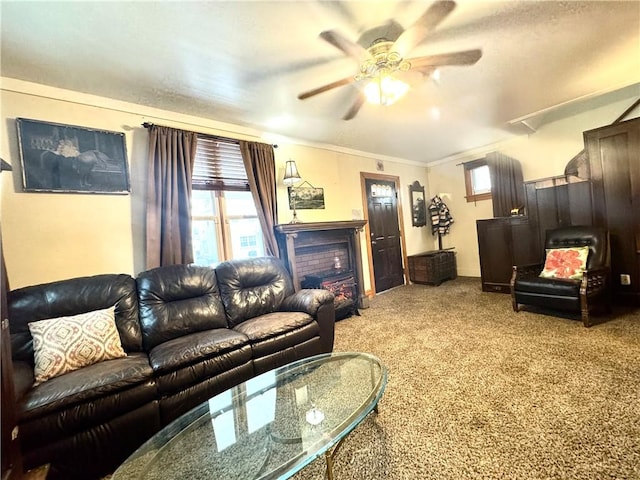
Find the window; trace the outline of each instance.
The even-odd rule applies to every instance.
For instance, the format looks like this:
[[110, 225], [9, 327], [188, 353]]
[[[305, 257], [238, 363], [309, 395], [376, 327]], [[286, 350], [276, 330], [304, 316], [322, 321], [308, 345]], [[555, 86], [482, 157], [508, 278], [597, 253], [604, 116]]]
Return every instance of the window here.
[[192, 239], [194, 254], [194, 263], [199, 265], [214, 266], [225, 260], [231, 259], [257, 257], [265, 254], [262, 233], [255, 206], [249, 187], [238, 143], [231, 140], [202, 135], [198, 137], [192, 184]]
[[473, 202], [492, 198], [491, 197], [491, 184], [489, 168], [485, 159], [481, 159], [465, 163], [464, 164], [465, 175], [466, 197], [467, 202]]

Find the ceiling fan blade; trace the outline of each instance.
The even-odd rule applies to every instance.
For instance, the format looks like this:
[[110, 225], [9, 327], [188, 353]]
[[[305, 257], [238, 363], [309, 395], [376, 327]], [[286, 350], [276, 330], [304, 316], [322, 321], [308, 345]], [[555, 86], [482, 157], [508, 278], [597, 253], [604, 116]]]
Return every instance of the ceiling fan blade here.
[[364, 103], [365, 99], [365, 95], [360, 92], [348, 112], [343, 116], [343, 120], [350, 120], [354, 118], [357, 114], [361, 108]]
[[407, 55], [409, 51], [423, 41], [427, 34], [437, 26], [455, 8], [456, 4], [453, 0], [441, 0], [433, 3], [414, 24], [405, 30], [396, 41], [394, 45], [393, 50], [398, 52], [403, 57]]
[[348, 39], [335, 30], [328, 30], [320, 33], [320, 37], [349, 56], [359, 61], [368, 53], [362, 46]]
[[316, 95], [338, 87], [352, 83], [355, 81], [355, 77], [350, 76], [322, 86], [302, 93], [298, 95], [298, 99], [303, 100]]
[[411, 65], [411, 69], [422, 69], [425, 67], [434, 67], [454, 65], [474, 65], [481, 57], [483, 52], [479, 49], [475, 49], [471, 50], [463, 51], [434, 55], [406, 59]]

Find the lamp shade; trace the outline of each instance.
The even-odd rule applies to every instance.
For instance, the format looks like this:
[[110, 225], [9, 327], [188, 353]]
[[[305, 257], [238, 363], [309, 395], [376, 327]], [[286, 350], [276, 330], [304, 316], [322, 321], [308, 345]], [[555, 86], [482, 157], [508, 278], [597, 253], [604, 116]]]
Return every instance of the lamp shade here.
[[283, 179], [283, 183], [288, 186], [294, 185], [302, 180], [297, 169], [296, 163], [292, 160], [287, 160], [285, 167], [285, 173]]

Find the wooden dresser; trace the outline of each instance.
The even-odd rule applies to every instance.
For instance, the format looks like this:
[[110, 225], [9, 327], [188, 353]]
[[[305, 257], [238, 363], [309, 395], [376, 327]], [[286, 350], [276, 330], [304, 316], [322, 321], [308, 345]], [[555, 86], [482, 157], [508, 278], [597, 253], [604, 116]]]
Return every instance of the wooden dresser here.
[[538, 248], [537, 236], [527, 217], [523, 216], [515, 216], [480, 220], [476, 221], [481, 272], [482, 286], [482, 291], [493, 292], [510, 293], [510, 281], [513, 265], [520, 265], [534, 263], [541, 260], [541, 253]]

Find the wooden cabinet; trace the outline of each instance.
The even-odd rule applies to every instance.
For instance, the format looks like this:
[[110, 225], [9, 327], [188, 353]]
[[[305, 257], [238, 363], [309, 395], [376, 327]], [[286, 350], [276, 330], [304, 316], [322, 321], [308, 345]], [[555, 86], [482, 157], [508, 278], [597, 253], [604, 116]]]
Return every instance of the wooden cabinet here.
[[[610, 232], [612, 284], [615, 296], [620, 300], [627, 300], [640, 306], [640, 117], [608, 126], [584, 132], [584, 139], [589, 161], [593, 199], [593, 220], [595, 225], [605, 227]], [[621, 280], [621, 275], [629, 275], [630, 285], [625, 285]]]
[[568, 226], [592, 225], [592, 213], [591, 182], [577, 177], [564, 176], [554, 177], [525, 182], [526, 211], [529, 221], [537, 236], [537, 244], [536, 249], [542, 253], [545, 242], [546, 231], [552, 229]]
[[429, 284], [440, 285], [443, 281], [457, 279], [457, 272], [455, 252], [448, 250], [436, 250], [426, 252], [419, 254], [408, 256], [408, 263], [410, 280], [414, 283]]
[[539, 262], [542, 255], [538, 248], [537, 234], [530, 223], [528, 218], [523, 216], [516, 216], [477, 220], [477, 229], [482, 285], [482, 291], [510, 293], [510, 281], [513, 265], [521, 265]]

